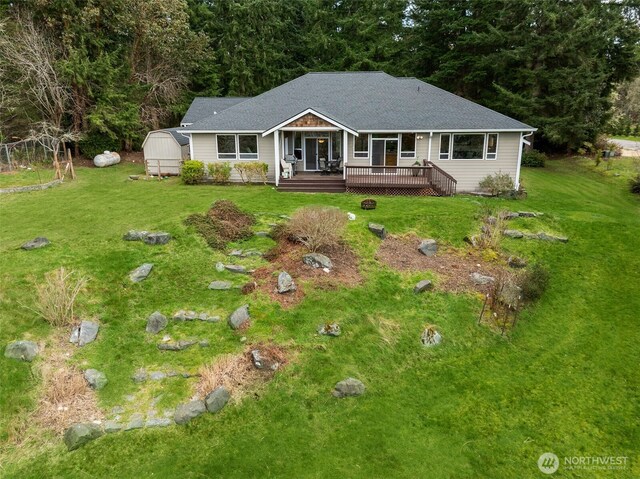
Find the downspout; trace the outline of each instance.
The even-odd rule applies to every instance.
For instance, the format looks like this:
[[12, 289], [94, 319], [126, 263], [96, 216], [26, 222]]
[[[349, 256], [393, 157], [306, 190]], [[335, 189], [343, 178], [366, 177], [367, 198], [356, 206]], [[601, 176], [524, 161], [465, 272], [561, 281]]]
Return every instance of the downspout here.
[[345, 130], [343, 130], [343, 180], [346, 180], [346, 176], [348, 159], [348, 132]]
[[520, 134], [520, 140], [519, 145], [518, 160], [516, 174], [515, 188], [517, 191], [520, 187], [520, 179], [521, 165], [523, 146], [524, 143], [530, 144], [531, 143], [524, 139], [529, 136], [533, 135], [533, 131], [524, 135], [522, 131]]
[[280, 166], [279, 143], [279, 137], [280, 133], [277, 129], [273, 134], [274, 138], [274, 144], [275, 178], [275, 182], [276, 188], [279, 184], [280, 174]]

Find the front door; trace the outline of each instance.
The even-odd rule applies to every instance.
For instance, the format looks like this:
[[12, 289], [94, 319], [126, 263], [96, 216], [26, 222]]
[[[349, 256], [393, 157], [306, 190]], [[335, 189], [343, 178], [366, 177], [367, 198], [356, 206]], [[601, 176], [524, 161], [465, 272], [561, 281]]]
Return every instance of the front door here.
[[319, 160], [322, 159], [329, 160], [329, 138], [305, 138], [305, 171], [315, 171], [319, 170], [321, 166]]
[[382, 138], [372, 138], [372, 166], [397, 166], [398, 162], [398, 139]]

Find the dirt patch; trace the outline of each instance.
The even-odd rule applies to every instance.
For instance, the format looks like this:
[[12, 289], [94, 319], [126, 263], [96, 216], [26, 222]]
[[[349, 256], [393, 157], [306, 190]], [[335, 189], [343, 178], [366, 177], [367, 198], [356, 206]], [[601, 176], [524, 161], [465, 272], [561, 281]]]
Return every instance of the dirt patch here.
[[[196, 395], [202, 399], [210, 392], [222, 385], [228, 390], [235, 401], [240, 400], [249, 393], [254, 391], [261, 385], [269, 381], [274, 375], [276, 371], [281, 369], [289, 363], [289, 354], [283, 347], [270, 343], [257, 343], [246, 347], [243, 353], [222, 355], [209, 365], [203, 366], [200, 370], [200, 379], [196, 386]], [[271, 364], [278, 363], [277, 370], [268, 368], [262, 369], [256, 368], [252, 362], [251, 351], [256, 349], [260, 351], [260, 355], [266, 363]]]
[[[341, 245], [322, 252], [332, 260], [333, 269], [328, 273], [319, 268], [314, 268], [303, 263], [302, 258], [309, 251], [303, 246], [292, 242], [286, 239], [280, 239], [276, 247], [269, 251], [264, 257], [271, 263], [259, 268], [253, 273], [253, 277], [257, 284], [257, 290], [267, 294], [286, 309], [298, 304], [305, 297], [305, 288], [312, 287], [319, 289], [332, 290], [341, 287], [352, 287], [361, 284], [362, 278], [358, 269], [358, 257], [347, 245]], [[282, 271], [286, 271], [291, 275], [297, 287], [296, 291], [281, 294], [277, 292], [277, 276]]]
[[477, 251], [439, 247], [438, 253], [433, 256], [426, 256], [419, 252], [420, 239], [415, 236], [388, 236], [382, 243], [376, 255], [376, 259], [382, 263], [394, 269], [402, 271], [424, 271], [429, 270], [437, 273], [440, 278], [436, 289], [453, 292], [463, 292], [476, 291], [487, 294], [491, 289], [491, 284], [483, 285], [475, 285], [470, 276], [473, 272], [496, 278], [505, 270], [501, 265], [485, 261]]

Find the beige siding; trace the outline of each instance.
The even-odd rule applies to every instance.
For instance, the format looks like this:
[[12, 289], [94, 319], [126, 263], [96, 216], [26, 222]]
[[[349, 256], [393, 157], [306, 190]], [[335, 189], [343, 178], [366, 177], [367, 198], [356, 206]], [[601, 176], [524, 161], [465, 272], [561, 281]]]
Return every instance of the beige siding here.
[[150, 133], [145, 142], [143, 149], [147, 169], [151, 175], [157, 175], [159, 167], [162, 175], [179, 175], [181, 162], [185, 157], [184, 152], [188, 153], [188, 148], [183, 150], [170, 133], [161, 131], [155, 131]]
[[[433, 134], [431, 160], [438, 166], [454, 177], [457, 181], [457, 192], [463, 192], [474, 191], [478, 189], [479, 182], [486, 176], [500, 171], [509, 174], [515, 183], [518, 160], [520, 133], [499, 133], [497, 156], [497, 160], [439, 160], [439, 134]], [[424, 136], [428, 143], [428, 134]], [[424, 150], [426, 154], [427, 147]]]
[[[258, 135], [258, 160], [217, 160], [217, 146], [215, 134], [195, 133], [192, 136], [192, 144], [194, 159], [201, 161], [206, 165], [215, 162], [228, 162], [232, 165], [253, 161], [257, 161], [267, 163], [269, 167], [267, 176], [270, 182], [275, 181], [274, 154], [273, 134], [263, 138], [261, 135]], [[240, 177], [234, 167], [231, 176], [231, 181], [240, 181]]]

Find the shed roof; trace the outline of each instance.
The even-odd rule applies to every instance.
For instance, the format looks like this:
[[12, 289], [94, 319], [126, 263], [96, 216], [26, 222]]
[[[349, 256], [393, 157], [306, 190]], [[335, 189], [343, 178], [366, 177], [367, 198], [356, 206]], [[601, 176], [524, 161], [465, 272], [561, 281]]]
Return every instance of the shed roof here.
[[185, 130], [192, 131], [255, 131], [264, 132], [309, 109], [316, 111], [356, 131], [405, 131], [512, 130], [516, 131], [535, 130], [531, 126], [415, 78], [397, 78], [382, 72], [342, 72], [338, 73], [309, 73], [255, 97], [250, 98], [196, 121]]

